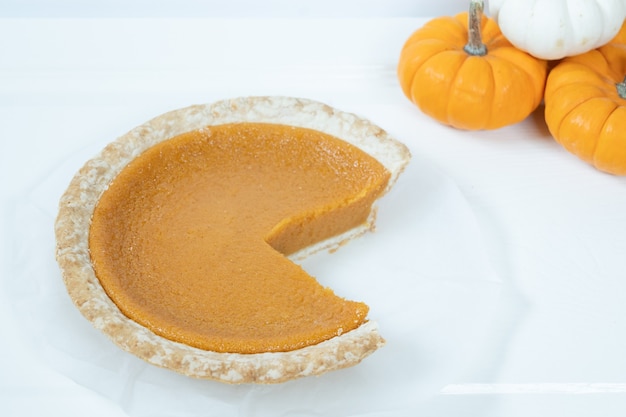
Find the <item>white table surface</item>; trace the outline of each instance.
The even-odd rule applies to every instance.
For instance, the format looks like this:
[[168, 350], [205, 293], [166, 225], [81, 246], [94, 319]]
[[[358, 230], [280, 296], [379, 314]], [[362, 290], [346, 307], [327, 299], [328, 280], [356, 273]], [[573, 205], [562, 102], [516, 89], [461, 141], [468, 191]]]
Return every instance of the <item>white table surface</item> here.
[[[56, 201], [57, 183], [47, 191], [47, 178], [66, 178], [58, 170], [77, 168], [85, 155], [142, 122], [165, 111], [192, 104], [245, 95], [286, 95], [312, 98], [371, 119], [410, 147], [416, 164], [422, 163], [454, 187], [476, 220], [488, 262], [499, 282], [506, 305], [499, 306], [492, 330], [504, 336], [484, 340], [469, 370], [449, 379], [425, 400], [421, 416], [624, 416], [626, 410], [626, 179], [600, 173], [566, 152], [550, 138], [539, 111], [518, 125], [487, 132], [460, 132], [440, 125], [421, 114], [399, 91], [394, 68], [403, 42], [425, 20], [419, 18], [299, 19], [6, 19], [0, 20], [0, 178], [2, 200], [0, 254], [2, 277], [0, 292], [0, 414], [4, 416], [81, 416], [167, 415], [133, 412], [118, 398], [109, 397], [67, 375], [63, 366], [42, 354], [45, 338], [23, 335], [20, 307], [15, 305], [16, 279], [28, 277], [29, 268], [51, 268], [50, 276], [57, 274], [51, 261], [33, 257], [34, 250], [52, 239], [52, 224], [28, 222], [29, 210]], [[406, 415], [407, 409], [390, 407], [369, 415]], [[213, 410], [203, 409], [188, 415], [214, 415]], [[314, 411], [293, 409], [292, 415], [310, 415]], [[238, 415], [254, 415], [254, 411], [241, 406]], [[402, 192], [411, 192], [410, 184], [404, 182]], [[458, 254], [445, 253], [452, 264]], [[441, 231], [454, 237], [454, 231]]]

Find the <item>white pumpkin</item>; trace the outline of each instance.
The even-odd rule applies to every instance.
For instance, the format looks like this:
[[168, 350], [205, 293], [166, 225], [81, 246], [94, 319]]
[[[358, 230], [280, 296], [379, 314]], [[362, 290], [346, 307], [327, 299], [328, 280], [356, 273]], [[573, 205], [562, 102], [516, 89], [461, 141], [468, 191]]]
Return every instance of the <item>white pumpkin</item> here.
[[503, 34], [514, 46], [539, 58], [553, 60], [586, 52], [606, 44], [617, 34], [626, 18], [626, 0], [489, 0], [489, 11], [491, 16], [498, 24]]

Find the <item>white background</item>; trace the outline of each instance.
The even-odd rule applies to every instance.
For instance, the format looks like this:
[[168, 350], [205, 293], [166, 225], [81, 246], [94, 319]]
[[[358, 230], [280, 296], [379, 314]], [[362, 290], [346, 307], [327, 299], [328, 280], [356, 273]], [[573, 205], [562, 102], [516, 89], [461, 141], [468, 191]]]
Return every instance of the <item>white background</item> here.
[[95, 0], [3, 0], [0, 15], [8, 17], [184, 17], [330, 17], [408, 17], [431, 16], [456, 13], [466, 7], [467, 2], [462, 0], [415, 1], [405, 0], [320, 0], [316, 1], [298, 0], [264, 0], [260, 1], [242, 0], [219, 1], [215, 0], [135, 0], [131, 1], [113, 0], [104, 2]]
[[[68, 350], [52, 349], [46, 328], [80, 329], [91, 342], [88, 329], [55, 286], [58, 275], [51, 255], [52, 223], [50, 215], [67, 179], [93, 151], [151, 117], [177, 107], [241, 95], [280, 94], [309, 97], [370, 118], [410, 147], [414, 158], [405, 182], [399, 182], [396, 197], [426, 191], [419, 213], [441, 229], [422, 231], [435, 242], [453, 242], [458, 235], [476, 239], [475, 247], [469, 243], [460, 250], [433, 244], [419, 277], [442, 282], [447, 290], [454, 287], [454, 262], [463, 265], [478, 252], [487, 266], [471, 264], [467, 277], [481, 283], [485, 277], [472, 275], [474, 267], [498, 281], [499, 299], [484, 291], [449, 308], [449, 316], [460, 319], [428, 334], [432, 340], [453, 342], [445, 336], [468, 317], [466, 334], [471, 352], [441, 343], [439, 352], [415, 351], [416, 359], [431, 375], [423, 402], [412, 408], [392, 404], [375, 415], [401, 415], [458, 416], [623, 416], [626, 412], [626, 210], [626, 180], [600, 173], [567, 153], [550, 138], [539, 111], [520, 124], [492, 132], [461, 132], [444, 127], [422, 115], [401, 95], [394, 73], [401, 43], [430, 16], [461, 11], [466, 1], [429, 2], [389, 1], [246, 2], [241, 0], [218, 5], [210, 2], [86, 2], [0, 1], [0, 152], [2, 288], [0, 292], [0, 323], [3, 333], [0, 355], [0, 413], [4, 416], [56, 415], [63, 416], [173, 415], [148, 409], [140, 395], [132, 408], [123, 399], [105, 395], [94, 386], [97, 357], [76, 358], [73, 350], [83, 339], [54, 341]], [[50, 303], [49, 294], [58, 295], [60, 303], [49, 310], [64, 313], [41, 320]], [[32, 321], [42, 334], [24, 335], [24, 323]], [[190, 415], [215, 415], [215, 409], [185, 410]], [[256, 409], [240, 406], [237, 415], [254, 415]], [[441, 364], [443, 358], [460, 367], [456, 373]], [[289, 410], [294, 415], [313, 415], [314, 409]], [[41, 309], [31, 307], [38, 294], [43, 294]], [[444, 223], [466, 227], [470, 216], [474, 222], [461, 231]], [[465, 352], [462, 358], [452, 357], [451, 352]], [[481, 302], [495, 309], [479, 309]], [[381, 388], [381, 399], [390, 394]]]

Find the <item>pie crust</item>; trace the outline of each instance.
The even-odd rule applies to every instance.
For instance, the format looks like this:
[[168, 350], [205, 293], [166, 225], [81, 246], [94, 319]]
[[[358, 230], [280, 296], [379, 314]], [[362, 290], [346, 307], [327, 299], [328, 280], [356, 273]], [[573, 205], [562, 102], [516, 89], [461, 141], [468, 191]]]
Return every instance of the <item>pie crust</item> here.
[[[375, 322], [367, 321], [356, 329], [320, 343], [292, 351], [245, 354], [206, 351], [163, 338], [126, 317], [108, 297], [95, 274], [91, 262], [88, 243], [89, 226], [94, 209], [101, 195], [116, 176], [127, 164], [149, 147], [180, 134], [210, 125], [244, 122], [259, 122], [274, 123], [314, 129], [337, 137], [358, 147], [378, 160], [391, 174], [386, 191], [390, 189], [409, 161], [410, 154], [407, 148], [371, 122], [312, 100], [286, 97], [244, 97], [203, 105], [197, 105], [169, 112], [153, 119], [132, 130], [110, 144], [80, 169], [61, 198], [55, 229], [57, 242], [56, 255], [68, 293], [79, 310], [95, 327], [103, 332], [118, 346], [154, 365], [166, 368], [192, 377], [212, 379], [229, 383], [277, 383], [305, 376], [322, 374], [329, 371], [355, 365], [385, 343]], [[374, 223], [375, 208], [364, 225], [308, 247], [289, 257], [293, 259], [301, 259], [319, 250], [334, 250], [347, 241], [371, 229]]]

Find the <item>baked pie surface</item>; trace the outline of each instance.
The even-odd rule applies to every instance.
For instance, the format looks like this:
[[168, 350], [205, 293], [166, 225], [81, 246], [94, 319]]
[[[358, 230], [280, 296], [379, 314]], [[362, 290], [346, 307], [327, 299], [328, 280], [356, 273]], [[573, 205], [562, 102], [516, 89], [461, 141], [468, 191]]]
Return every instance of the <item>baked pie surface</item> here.
[[[62, 198], [56, 225], [57, 255], [70, 296], [83, 314], [122, 348], [150, 362], [188, 375], [234, 383], [256, 382], [271, 383], [321, 373], [356, 364], [384, 343], [374, 322], [366, 321], [367, 305], [344, 300], [322, 287], [284, 255], [304, 256], [313, 251], [333, 248], [373, 227], [372, 201], [391, 187], [410, 157], [407, 149], [371, 123], [314, 101], [281, 97], [251, 97], [180, 109], [153, 119], [116, 140], [81, 169]], [[260, 269], [266, 271], [265, 279], [278, 279], [263, 297], [264, 286], [251, 287], [240, 281], [225, 280], [231, 268], [246, 269], [245, 277], [258, 272], [258, 259], [245, 250], [214, 243], [221, 232], [230, 234], [224, 241], [255, 237], [263, 259], [275, 261]], [[294, 313], [294, 296], [277, 291], [281, 277], [266, 273], [279, 265], [286, 268], [292, 276], [304, 281], [301, 292], [321, 292], [316, 302], [329, 301], [328, 305], [300, 303], [309, 309]], [[350, 203], [333, 201], [324, 185], [338, 175], [323, 176], [324, 169], [335, 164], [333, 171], [362, 178], [340, 183], [349, 187]], [[274, 212], [263, 206], [263, 200], [286, 202], [312, 168], [315, 172], [315, 188], [306, 183], [307, 191], [296, 199], [307, 207], [294, 212], [285, 202]], [[149, 167], [167, 163], [178, 180], [182, 162], [195, 177], [176, 184], [171, 178], [159, 183]], [[224, 194], [243, 202], [244, 212], [230, 213], [206, 224], [207, 211], [193, 209], [225, 210]], [[156, 249], [149, 270], [138, 268], [136, 278], [120, 277], [120, 272], [141, 266], [132, 252], [152, 247]], [[274, 165], [270, 160], [254, 165], [261, 150], [241, 153], [248, 145], [254, 148], [265, 131], [264, 150], [274, 147], [282, 155]], [[232, 218], [259, 217], [258, 211], [271, 214], [261, 221], [239, 223], [260, 226], [257, 231], [231, 229]], [[292, 175], [269, 191], [269, 180], [288, 168], [301, 171], [301, 178]], [[341, 212], [343, 206], [355, 208], [344, 216], [333, 218], [307, 229], [321, 213]], [[283, 320], [297, 325], [290, 331], [270, 322], [288, 314], [301, 314], [303, 320]], [[316, 323], [299, 334], [297, 323], [311, 323], [328, 311], [329, 322], [321, 327]], [[260, 321], [241, 335], [231, 331], [256, 314]], [[212, 139], [225, 148], [211, 155], [200, 155]], [[174, 194], [175, 205], [157, 204], [168, 186]], [[360, 168], [344, 166], [355, 161], [354, 147], [371, 155], [358, 160]], [[233, 157], [225, 158], [228, 148], [236, 154], [237, 164], [211, 169]], [[205, 278], [220, 268], [225, 275], [207, 287]], [[173, 264], [184, 266], [176, 280], [166, 274]], [[144, 214], [130, 218], [129, 223], [119, 222], [120, 215], [135, 210]], [[312, 157], [317, 152], [346, 153], [326, 160]], [[246, 186], [240, 188], [227, 180], [243, 175]], [[100, 261], [108, 257], [119, 261], [114, 269]], [[193, 251], [223, 251], [204, 258]], [[196, 194], [198, 189], [206, 191], [186, 201], [181, 196]], [[194, 271], [187, 280], [179, 280], [184, 271]], [[296, 158], [292, 152], [310, 152], [307, 157]], [[341, 139], [338, 146], [328, 146], [334, 139], [325, 134]], [[136, 240], [148, 229], [150, 238]], [[177, 310], [186, 301], [186, 315]], [[312, 165], [308, 171], [302, 167], [307, 159]], [[245, 312], [233, 311], [233, 306], [243, 306]], [[276, 305], [288, 306], [287, 310], [271, 309]], [[183, 240], [174, 239], [173, 233], [185, 235]], [[126, 232], [132, 229], [139, 229], [139, 236]], [[160, 275], [154, 280], [146, 280], [149, 274]], [[179, 299], [169, 308], [167, 299]], [[237, 143], [223, 139], [239, 136]], [[138, 291], [127, 291], [135, 282]], [[210, 184], [222, 184], [219, 192]], [[287, 138], [298, 137], [290, 146]], [[232, 318], [223, 313], [230, 310], [234, 313]], [[174, 220], [168, 227], [163, 219]], [[226, 307], [215, 310], [216, 303]]]

